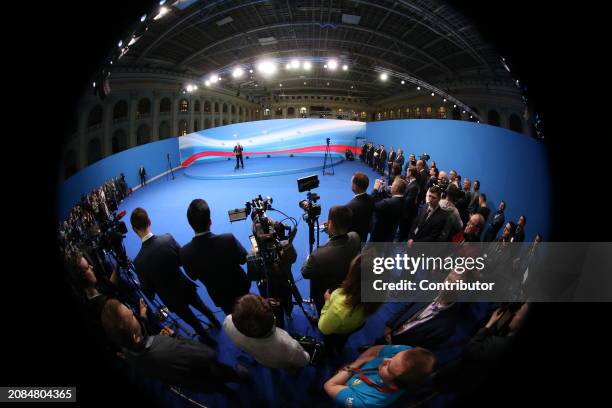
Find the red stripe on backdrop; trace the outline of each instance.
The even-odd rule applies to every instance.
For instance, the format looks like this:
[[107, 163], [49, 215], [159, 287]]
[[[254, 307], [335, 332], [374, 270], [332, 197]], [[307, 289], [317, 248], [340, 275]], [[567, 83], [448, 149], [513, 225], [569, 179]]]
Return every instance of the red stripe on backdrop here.
[[[262, 152], [243, 152], [244, 157], [245, 156], [284, 154], [298, 153], [315, 152], [324, 152], [326, 149], [326, 145], [319, 145], [317, 146], [310, 146], [301, 148], [285, 150]], [[234, 156], [233, 152], [211, 151], [203, 151], [191, 156], [181, 163], [181, 167], [187, 167], [199, 158], [211, 156], [232, 157]], [[344, 145], [330, 145], [330, 151], [342, 153], [345, 153], [347, 149], [351, 150], [355, 156], [361, 148], [359, 147]]]

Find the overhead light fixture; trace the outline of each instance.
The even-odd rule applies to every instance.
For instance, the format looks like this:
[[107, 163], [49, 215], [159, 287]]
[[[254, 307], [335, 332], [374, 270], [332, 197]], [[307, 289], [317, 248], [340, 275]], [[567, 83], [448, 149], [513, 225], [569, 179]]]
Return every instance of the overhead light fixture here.
[[325, 84], [328, 86], [331, 84], [328, 82]]
[[251, 70], [250, 68], [249, 73], [251, 73], [252, 75], [253, 71], [252, 68]]
[[146, 19], [147, 15], [145, 14], [140, 18], [140, 22], [144, 22]]
[[168, 13], [170, 10], [166, 7], [162, 7], [164, 6], [160, 7], [158, 14], [152, 19], [154, 20], [158, 20]]
[[435, 96], [435, 93], [433, 92], [432, 91], [431, 96]]
[[328, 61], [327, 65], [328, 69], [332, 70], [336, 70], [338, 66], [338, 62], [334, 59], [332, 59]]
[[446, 97], [445, 99], [444, 97], [443, 102], [446, 103], [447, 101]]
[[289, 63], [286, 64], [286, 69], [289, 70], [292, 68], [291, 64]]
[[291, 63], [291, 68], [292, 68], [296, 69], [300, 67], [300, 63], [297, 59], [293, 59], [292, 61], [291, 59], [290, 65]]
[[342, 67], [343, 72], [344, 71], [347, 71], [348, 69], [348, 65], [344, 64]]
[[211, 74], [209, 77], [209, 81], [212, 83], [214, 83], [220, 80], [219, 79], [219, 78], [217, 74]]
[[279, 85], [279, 87], [282, 87], [283, 86], [281, 82]]
[[453, 108], [457, 108], [457, 105], [455, 104], [454, 103]]
[[243, 76], [244, 72], [244, 70], [240, 67], [236, 67], [232, 72], [232, 77], [237, 78], [239, 78]]
[[421, 90], [421, 87], [419, 86], [418, 85], [416, 89], [419, 91]]
[[380, 80], [385, 81], [388, 79], [388, 74], [386, 73], [381, 73], [380, 76]]
[[401, 83], [403, 86], [405, 84], [405, 80], [402, 80]]
[[118, 47], [121, 48], [123, 44], [123, 43], [122, 39], [120, 42], [119, 40]]
[[257, 70], [264, 75], [271, 75], [275, 73], [277, 69], [276, 65], [273, 61], [269, 60], [265, 60], [267, 61], [262, 61], [257, 64]]
[[303, 82], [304, 85], [307, 85], [307, 82]]
[[310, 70], [312, 66], [311, 62], [307, 61], [306, 60], [303, 64], [303, 69], [306, 70]]
[[352, 84], [350, 88], [353, 89], [354, 89], [354, 86]]

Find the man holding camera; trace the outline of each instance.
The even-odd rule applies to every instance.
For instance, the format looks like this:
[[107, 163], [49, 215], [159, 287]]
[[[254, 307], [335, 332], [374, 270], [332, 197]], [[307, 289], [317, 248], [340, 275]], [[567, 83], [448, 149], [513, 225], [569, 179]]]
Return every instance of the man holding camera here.
[[374, 219], [370, 242], [393, 242], [394, 237], [401, 217], [404, 206], [404, 196], [407, 186], [406, 181], [399, 177], [396, 177], [391, 187], [391, 197], [386, 196], [384, 183], [381, 179], [377, 179], [374, 185], [374, 189], [372, 195], [375, 201], [374, 208]]
[[187, 213], [188, 222], [195, 232], [194, 238], [187, 244], [180, 249], [180, 258], [188, 276], [195, 280], [199, 278], [206, 287], [211, 298], [216, 305], [222, 308], [226, 314], [231, 314], [235, 301], [240, 297], [248, 293], [250, 288], [250, 282], [241, 266], [246, 263], [247, 252], [233, 234], [213, 234], [210, 230], [211, 223], [209, 206], [204, 199], [195, 199], [190, 203]]
[[166, 306], [194, 329], [204, 342], [210, 345], [216, 345], [216, 343], [205, 330], [202, 324], [189, 307], [190, 304], [204, 314], [215, 327], [220, 329], [221, 325], [212, 312], [202, 301], [198, 295], [196, 285], [185, 276], [180, 269], [181, 263], [179, 257], [180, 246], [170, 234], [166, 234], [158, 236], [151, 233], [151, 222], [147, 213], [143, 208], [137, 208], [131, 214], [130, 221], [133, 229], [142, 241], [142, 246], [134, 261], [135, 270], [141, 283], [142, 291], [152, 302], [157, 294]]
[[359, 252], [361, 248], [359, 235], [354, 232], [349, 232], [352, 218], [352, 212], [348, 206], [334, 206], [329, 211], [327, 225], [327, 231], [330, 238], [328, 242], [320, 247], [309, 256], [301, 270], [303, 277], [310, 280], [310, 294], [320, 315], [324, 302], [324, 295], [327, 290], [331, 292], [338, 288], [347, 275], [351, 261]]

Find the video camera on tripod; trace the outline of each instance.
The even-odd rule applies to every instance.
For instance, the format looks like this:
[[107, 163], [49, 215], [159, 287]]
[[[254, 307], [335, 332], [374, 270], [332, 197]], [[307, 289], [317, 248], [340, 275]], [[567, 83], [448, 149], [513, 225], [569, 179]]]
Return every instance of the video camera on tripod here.
[[297, 180], [298, 190], [300, 192], [308, 191], [306, 200], [301, 200], [298, 204], [300, 208], [304, 210], [303, 219], [309, 225], [309, 253], [312, 253], [313, 246], [315, 242], [315, 229], [316, 231], [316, 238], [317, 248], [319, 245], [319, 236], [320, 228], [318, 219], [321, 213], [321, 206], [317, 202], [320, 198], [319, 194], [309, 191], [319, 187], [319, 180], [317, 175], [311, 175]]

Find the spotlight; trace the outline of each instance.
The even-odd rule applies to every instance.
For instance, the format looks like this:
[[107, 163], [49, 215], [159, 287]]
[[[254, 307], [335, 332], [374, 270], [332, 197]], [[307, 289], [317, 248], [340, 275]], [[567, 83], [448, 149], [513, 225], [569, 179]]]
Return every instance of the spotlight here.
[[169, 9], [165, 7], [160, 7], [158, 14], [153, 18], [153, 20], [157, 20], [161, 18], [169, 12]]
[[326, 65], [325, 63], [324, 68], [327, 69], [328, 67], [327, 63]]
[[251, 73], [252, 75], [253, 71], [252, 68], [251, 70], [250, 68], [249, 73]]
[[401, 83], [403, 86], [405, 84], [405, 80], [402, 80]]
[[145, 14], [141, 17], [140, 22], [144, 22], [146, 19], [147, 15]]
[[303, 82], [304, 85], [307, 85], [307, 82]]
[[380, 80], [385, 81], [388, 79], [388, 74], [386, 73], [381, 73], [380, 76]]
[[417, 90], [420, 91], [421, 89], [421, 87], [419, 86], [417, 86]]
[[210, 82], [211, 81], [207, 80], [203, 83], [205, 83], [205, 86], [208, 86], [206, 87], [210, 86]]
[[244, 72], [244, 71], [241, 67], [237, 67], [233, 70], [232, 75], [235, 78], [239, 78], [243, 76]]
[[447, 101], [446, 97], [445, 99], [444, 97], [443, 102], [446, 103]]
[[354, 89], [354, 86], [352, 84], [350, 88], [353, 89]]
[[119, 41], [118, 46], [120, 49], [122, 47], [123, 43], [123, 41]]
[[328, 86], [331, 84], [328, 82], [325, 84]]
[[332, 60], [329, 60], [327, 65], [329, 70], [336, 70], [338, 65], [338, 62], [334, 59], [330, 59]]
[[467, 112], [464, 110], [461, 112], [464, 114]]
[[310, 70], [312, 66], [311, 62], [307, 61], [306, 60], [303, 64], [303, 69], [306, 70]]
[[433, 92], [432, 91], [431, 96], [435, 96], [435, 93]]
[[211, 83], [215, 83], [220, 80], [220, 79], [217, 74], [212, 74], [209, 76], [209, 80]]
[[292, 68], [290, 63], [287, 63], [286, 65], [286, 69], [289, 70]]
[[300, 67], [300, 62], [296, 59], [292, 59], [290, 65], [291, 63], [291, 68], [295, 68], [296, 69]]
[[277, 69], [276, 64], [272, 61], [261, 61], [263, 62], [259, 62], [256, 69], [264, 75], [271, 75], [275, 73]]
[[279, 85], [279, 87], [282, 87], [283, 86], [281, 82]]
[[457, 108], [457, 105], [455, 104], [454, 103], [453, 108]]
[[347, 66], [346, 64], [342, 66], [342, 70], [345, 71], [349, 70], [348, 69], [348, 64]]

